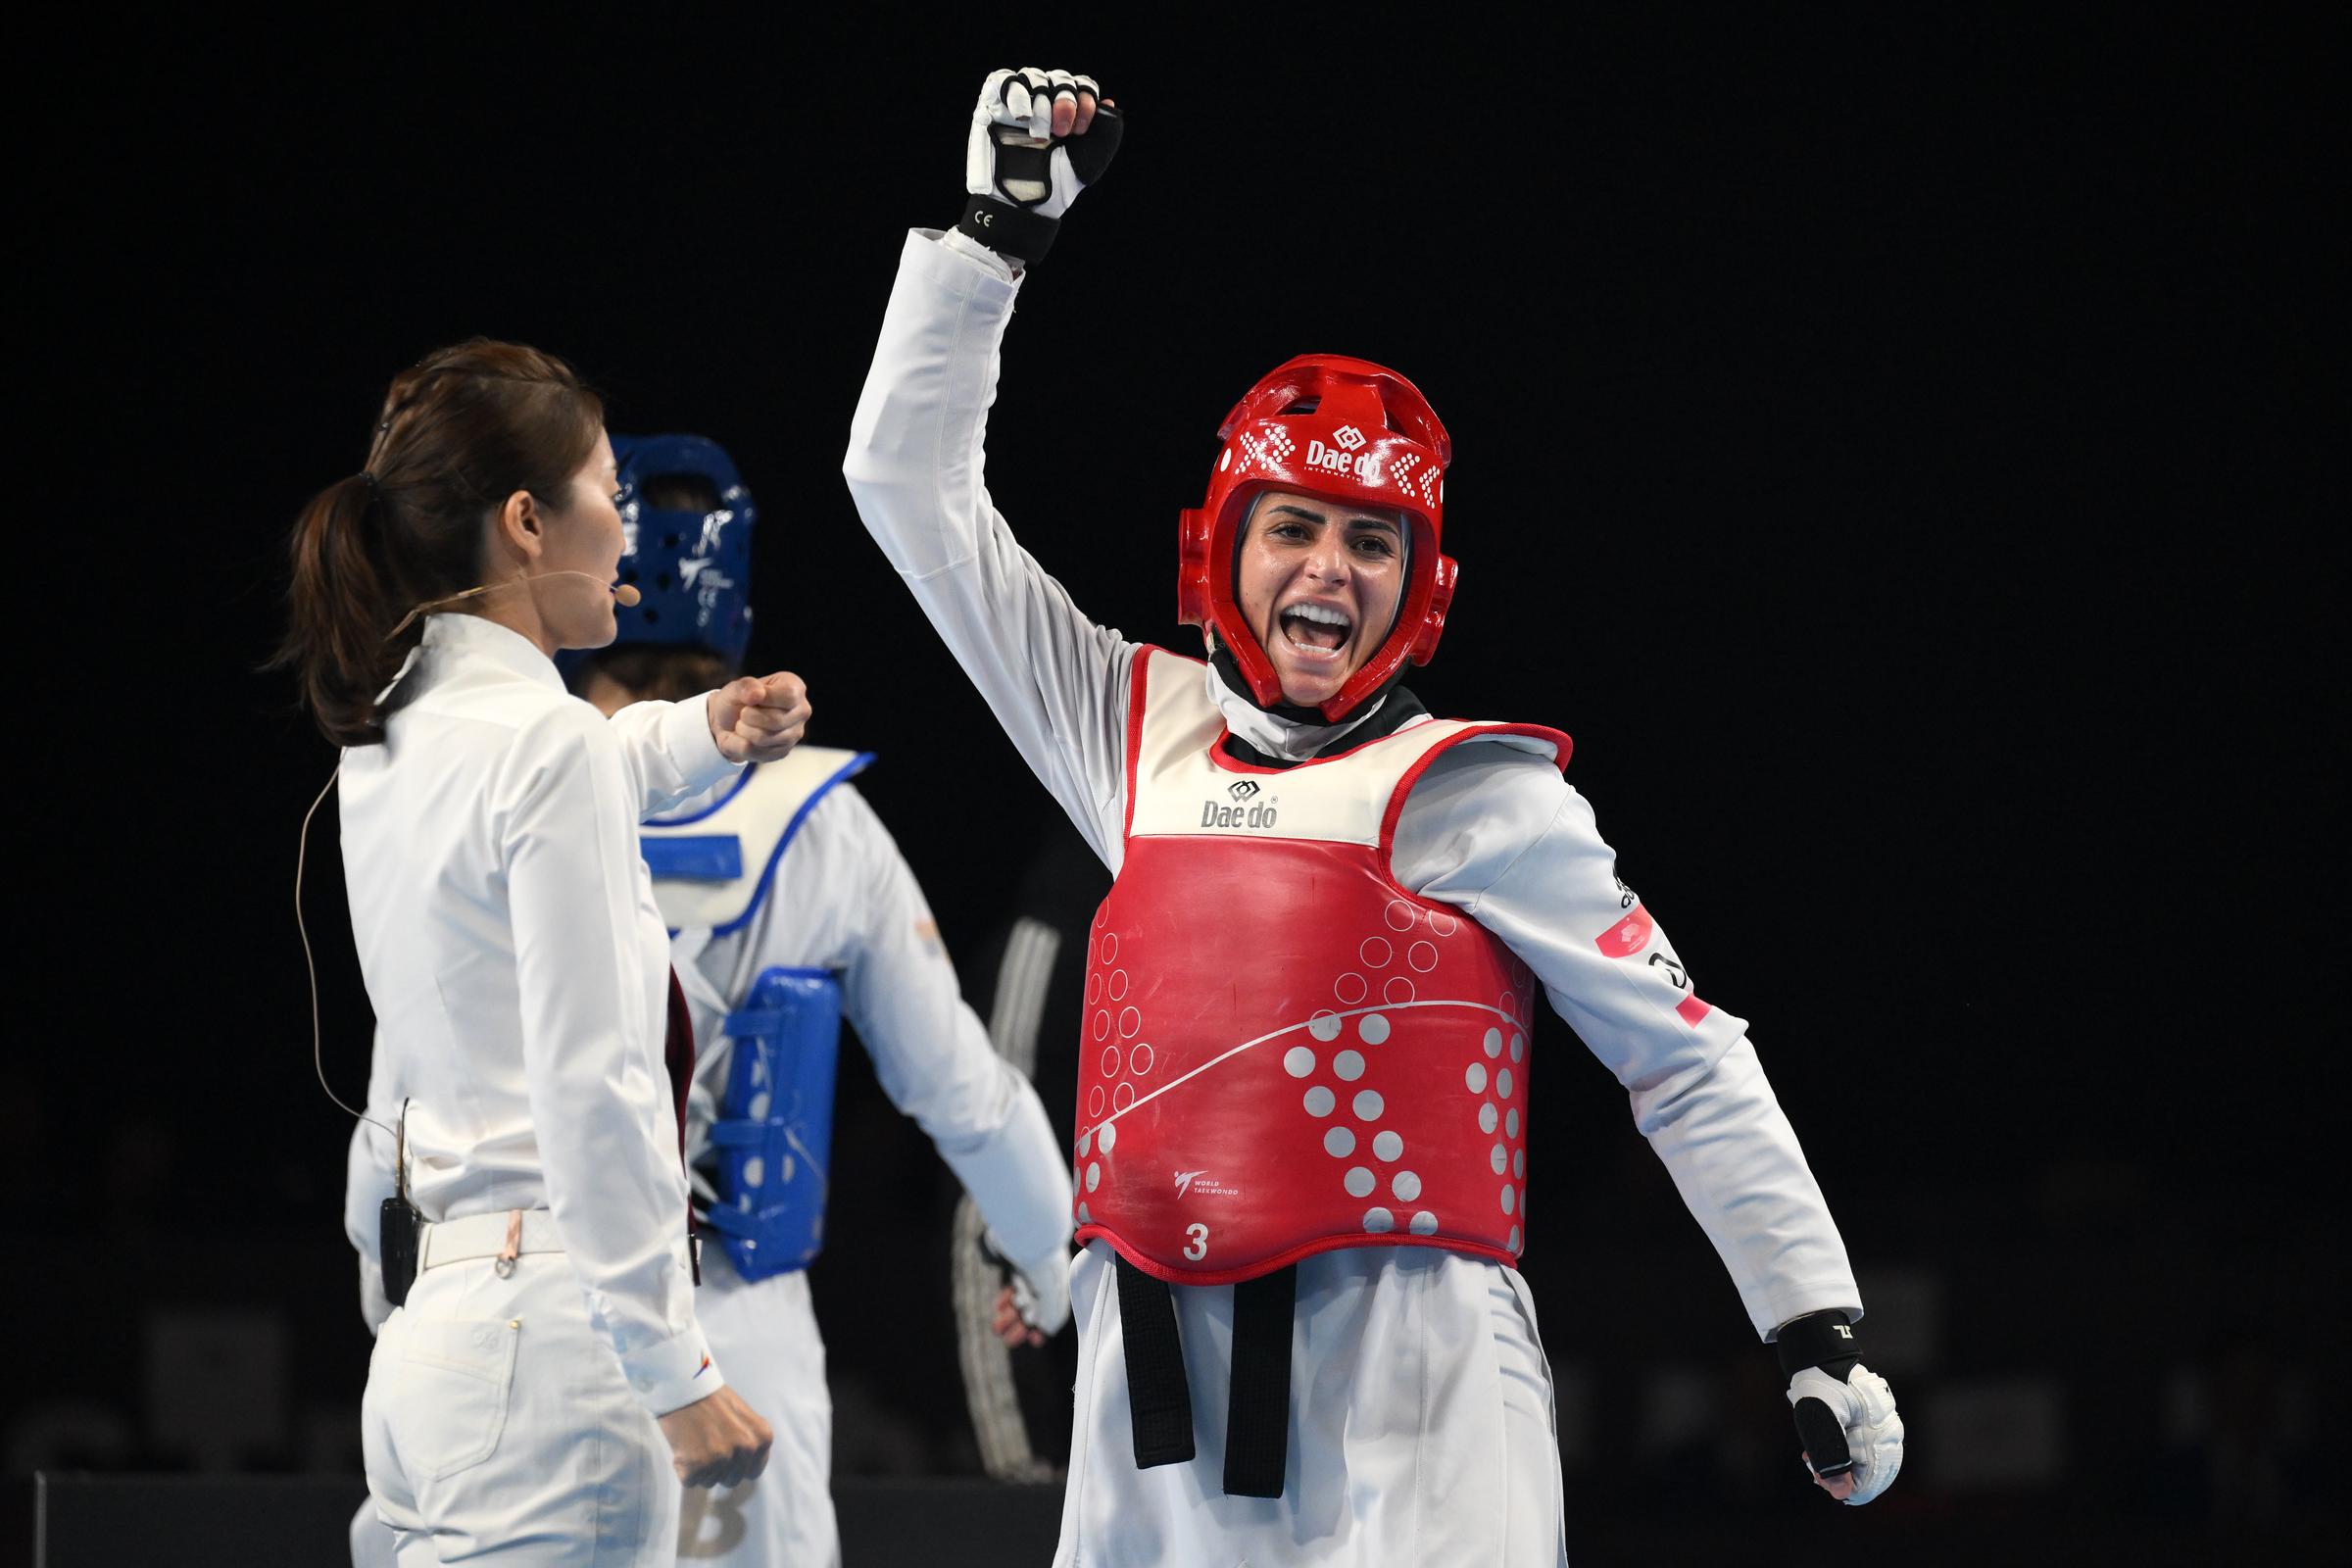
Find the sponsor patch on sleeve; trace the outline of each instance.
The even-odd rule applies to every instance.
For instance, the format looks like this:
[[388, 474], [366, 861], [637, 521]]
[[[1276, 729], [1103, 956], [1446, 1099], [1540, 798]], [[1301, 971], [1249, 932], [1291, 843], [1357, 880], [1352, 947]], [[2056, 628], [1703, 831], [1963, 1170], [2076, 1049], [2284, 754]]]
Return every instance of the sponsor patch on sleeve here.
[[1594, 945], [1602, 955], [1612, 957], [1626, 957], [1640, 953], [1649, 942], [1655, 926], [1644, 907], [1637, 903], [1625, 916], [1596, 939]]

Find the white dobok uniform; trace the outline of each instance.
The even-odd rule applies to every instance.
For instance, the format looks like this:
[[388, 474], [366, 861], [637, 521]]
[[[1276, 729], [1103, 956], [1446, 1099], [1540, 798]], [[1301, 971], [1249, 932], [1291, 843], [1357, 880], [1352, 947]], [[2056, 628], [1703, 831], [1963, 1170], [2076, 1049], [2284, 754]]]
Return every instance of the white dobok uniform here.
[[[781, 762], [756, 765], [705, 795], [676, 804], [662, 815], [741, 839], [743, 875], [722, 881], [654, 880], [654, 898], [674, 930], [669, 953], [693, 1014], [698, 1051], [688, 1105], [688, 1159], [699, 1164], [723, 1101], [732, 1052], [723, 1021], [745, 1004], [759, 976], [772, 967], [829, 970], [841, 981], [844, 1018], [856, 1029], [894, 1106], [917, 1121], [981, 1207], [1002, 1252], [1035, 1271], [1065, 1268], [1072, 1198], [1066, 1163], [1035, 1089], [994, 1052], [983, 1024], [966, 1004], [921, 890], [879, 816], [844, 775], [855, 770], [851, 754], [802, 746]], [[745, 1281], [715, 1235], [706, 1232], [697, 1305], [703, 1329], [737, 1393], [772, 1425], [776, 1439], [765, 1472], [749, 1486], [684, 1492], [676, 1544], [679, 1562], [739, 1568], [820, 1568], [841, 1561], [829, 1485], [831, 1417], [822, 1342], [802, 1269]], [[355, 1560], [364, 1568], [389, 1561], [364, 1522], [355, 1522]], [[614, 715], [617, 727], [639, 723], [634, 707]]]
[[[1348, 1565], [1364, 1568], [1557, 1563], [1566, 1558], [1551, 1381], [1526, 1287], [1514, 1268], [1431, 1249], [1365, 1247], [1318, 1253], [1298, 1264], [1288, 1475], [1279, 1499], [1223, 1494], [1223, 1430], [1234, 1292], [1228, 1287], [1172, 1287], [1199, 1444], [1193, 1462], [1141, 1469], [1135, 1465], [1112, 1253], [1098, 1241], [1074, 1260], [1071, 1291], [1082, 1344], [1059, 1565]], [[1589, 807], [1548, 758], [1504, 745], [1469, 743], [1446, 752], [1413, 786], [1396, 828], [1392, 868], [1404, 889], [1461, 909], [1507, 945], [1543, 981], [1549, 1001], [1628, 1092], [1633, 1115], [1727, 1265], [1760, 1338], [1805, 1312], [1862, 1309], [1841, 1241], [1740, 1019], [1716, 1006], [1694, 1025], [1675, 1009], [1689, 999], [1663, 965], [1623, 963], [1597, 944], [1626, 918], [1627, 899]], [[1019, 277], [963, 236], [918, 231], [908, 236], [844, 466], [864, 521], [1032, 768], [1114, 874], [1122, 861], [1130, 675], [1142, 647], [1092, 621], [1019, 545], [984, 488], [984, 435]], [[1292, 725], [1231, 693], [1211, 670], [1205, 677], [1232, 732], [1266, 754], [1304, 760], [1351, 726]], [[1660, 931], [1642, 952], [1674, 956]]]
[[[393, 1138], [363, 1122], [352, 1141], [345, 1228], [360, 1252], [363, 1307], [378, 1332], [362, 1410], [372, 1509], [403, 1567], [440, 1562], [667, 1564], [674, 1554], [679, 1491], [657, 1418], [724, 1386], [696, 1315], [688, 1257], [687, 1193], [664, 1050], [669, 948], [637, 843], [636, 823], [737, 773], [712, 742], [703, 702], [648, 705], [613, 724], [565, 691], [552, 662], [521, 635], [478, 616], [430, 615], [381, 745], [346, 750], [340, 779], [341, 839], [356, 946], [377, 1022], [368, 1103], [386, 1129], [406, 1121], [410, 1196], [426, 1220], [419, 1270], [401, 1309], [385, 1301], [377, 1256], [378, 1206], [393, 1191]], [[520, 1258], [504, 1268], [494, 1259], [512, 1210], [525, 1210]]]

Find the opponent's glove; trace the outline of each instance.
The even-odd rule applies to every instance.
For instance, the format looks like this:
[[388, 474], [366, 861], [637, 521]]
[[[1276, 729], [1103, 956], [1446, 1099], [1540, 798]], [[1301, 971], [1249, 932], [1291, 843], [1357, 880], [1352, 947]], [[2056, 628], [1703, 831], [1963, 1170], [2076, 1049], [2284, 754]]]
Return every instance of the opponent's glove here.
[[1783, 1370], [1789, 1375], [1788, 1397], [1807, 1463], [1817, 1478], [1851, 1475], [1855, 1490], [1842, 1500], [1857, 1507], [1879, 1496], [1894, 1481], [1902, 1461], [1904, 1430], [1887, 1382], [1861, 1365], [1855, 1332], [1839, 1311], [1803, 1316], [1781, 1328], [1776, 1343]]
[[[967, 145], [966, 203], [957, 229], [1017, 263], [1034, 264], [1045, 256], [1058, 230], [1059, 220], [1081, 190], [1099, 181], [1116, 152], [1124, 122], [1117, 110], [1101, 105], [1101, 91], [1093, 78], [1065, 72], [1028, 68], [993, 71], [984, 83], [974, 109]], [[1064, 100], [1076, 109], [1081, 92], [1099, 103], [1090, 125], [1061, 138], [1053, 135], [1054, 107]]]
[[1052, 1256], [1025, 1265], [1014, 1263], [1003, 1253], [993, 1228], [983, 1231], [980, 1245], [983, 1255], [1006, 1274], [1012, 1290], [1014, 1306], [1024, 1323], [1050, 1338], [1067, 1324], [1071, 1312], [1066, 1254], [1057, 1250]]

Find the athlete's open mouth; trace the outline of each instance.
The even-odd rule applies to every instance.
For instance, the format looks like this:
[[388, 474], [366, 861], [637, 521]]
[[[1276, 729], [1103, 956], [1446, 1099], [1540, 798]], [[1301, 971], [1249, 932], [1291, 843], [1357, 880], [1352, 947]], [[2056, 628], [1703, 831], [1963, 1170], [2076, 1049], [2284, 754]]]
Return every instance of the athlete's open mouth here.
[[1301, 602], [1283, 611], [1278, 622], [1285, 637], [1298, 651], [1319, 657], [1333, 656], [1347, 644], [1353, 625], [1345, 613], [1326, 605]]

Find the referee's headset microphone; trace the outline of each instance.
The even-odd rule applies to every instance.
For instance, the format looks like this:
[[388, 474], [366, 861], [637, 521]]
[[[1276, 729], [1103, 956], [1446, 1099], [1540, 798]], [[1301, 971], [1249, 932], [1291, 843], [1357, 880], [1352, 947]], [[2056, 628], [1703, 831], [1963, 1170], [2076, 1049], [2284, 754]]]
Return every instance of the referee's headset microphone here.
[[[305, 813], [299, 834], [294, 898], [296, 921], [306, 963], [314, 1037], [314, 1071], [325, 1096], [344, 1112], [380, 1129], [395, 1139], [395, 1194], [383, 1202], [380, 1253], [388, 1298], [395, 1306], [402, 1304], [416, 1267], [416, 1227], [422, 1220], [407, 1197], [405, 1147], [405, 1101], [398, 1129], [388, 1126], [344, 1102], [330, 1087], [323, 1073], [322, 1038], [314, 952], [308, 936], [302, 897], [309, 829], [317, 810], [339, 778], [340, 761]], [[398, 635], [417, 618], [465, 601], [559, 576], [578, 576], [604, 585], [605, 579], [584, 571], [569, 570], [544, 573], [500, 584], [483, 585], [416, 606], [385, 637], [385, 642]], [[418, 644], [375, 700], [380, 705], [408, 674], [422, 647]], [[616, 603], [623, 608], [634, 607], [642, 598], [638, 589], [628, 584], [609, 585]]]

